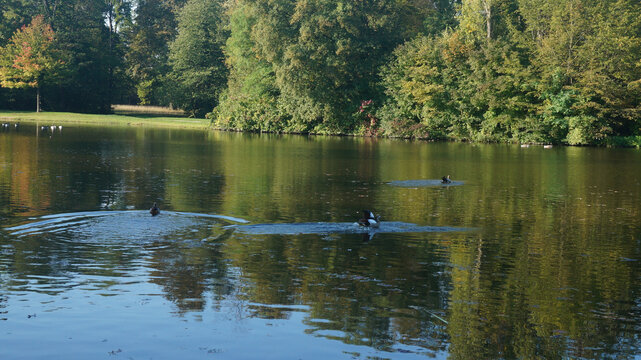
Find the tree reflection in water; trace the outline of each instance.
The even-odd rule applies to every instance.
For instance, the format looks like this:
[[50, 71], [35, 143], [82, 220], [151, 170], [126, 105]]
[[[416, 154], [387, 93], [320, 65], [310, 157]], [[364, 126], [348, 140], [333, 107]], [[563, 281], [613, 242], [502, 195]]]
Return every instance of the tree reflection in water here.
[[[251, 135], [144, 129], [69, 129], [52, 139], [37, 137], [27, 124], [15, 132], [0, 135], [0, 319], [8, 337], [0, 345], [17, 353], [23, 329], [37, 329], [23, 321], [53, 318], [58, 332], [82, 337], [76, 312], [91, 311], [109, 334], [130, 334], [121, 325], [123, 313], [137, 321], [126, 322], [132, 332], [174, 334], [179, 327], [202, 349], [227, 349], [219, 343], [235, 343], [236, 355], [277, 338], [276, 345], [314, 352], [329, 351], [329, 357], [356, 357], [549, 358], [635, 357], [641, 353], [638, 343], [641, 319], [641, 230], [637, 222], [641, 215], [641, 155], [636, 150], [555, 147], [554, 151], [501, 145], [437, 144], [365, 139]], [[334, 232], [254, 233], [233, 230], [229, 219], [197, 217], [192, 214], [219, 214], [252, 221], [250, 225], [315, 223], [344, 224], [355, 222], [361, 208], [375, 209], [386, 220], [431, 227], [471, 228], [475, 231], [386, 233], [364, 238], [363, 234]], [[115, 222], [103, 217], [70, 219], [62, 224], [42, 224], [36, 229], [6, 229], [36, 222], [41, 217], [65, 213], [102, 211], [123, 216]], [[393, 182], [438, 179], [446, 170], [463, 184], [450, 187], [394, 186]], [[183, 348], [176, 336], [162, 342], [146, 341], [165, 352]], [[164, 206], [159, 217], [138, 217], [157, 198]], [[237, 326], [257, 336], [232, 337]], [[51, 333], [42, 332], [29, 335], [47, 339]], [[201, 344], [203, 333], [215, 344]], [[92, 302], [103, 305], [102, 311], [93, 311]], [[151, 356], [155, 349], [147, 348], [141, 351]], [[154, 300], [161, 295], [168, 307]]]

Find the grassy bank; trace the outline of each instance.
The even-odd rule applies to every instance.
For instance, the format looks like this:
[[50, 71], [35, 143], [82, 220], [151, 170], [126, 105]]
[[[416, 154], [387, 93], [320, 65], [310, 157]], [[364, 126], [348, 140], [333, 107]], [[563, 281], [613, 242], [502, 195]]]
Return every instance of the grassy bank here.
[[147, 126], [173, 128], [207, 129], [211, 122], [207, 119], [197, 119], [191, 118], [140, 113], [135, 116], [131, 115], [111, 114], [87, 114], [60, 112], [44, 112], [8, 111], [0, 110], [0, 121], [5, 122], [23, 122], [36, 123], [44, 125], [71, 125], [108, 126]]
[[132, 105], [120, 105], [116, 104], [111, 106], [114, 114], [122, 115], [145, 116], [156, 116], [179, 117], [185, 117], [185, 112], [181, 110], [177, 109], [172, 109], [168, 107], [154, 106]]

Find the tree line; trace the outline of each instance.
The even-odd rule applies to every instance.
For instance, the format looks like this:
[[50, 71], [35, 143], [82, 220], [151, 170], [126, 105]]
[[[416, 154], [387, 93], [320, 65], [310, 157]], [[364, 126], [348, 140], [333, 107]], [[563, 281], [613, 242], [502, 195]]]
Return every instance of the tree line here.
[[629, 0], [229, 0], [0, 0], [0, 108], [33, 108], [34, 93], [41, 93], [44, 109], [86, 112], [109, 112], [112, 102], [177, 106], [193, 116], [208, 116], [216, 128], [250, 131], [337, 134], [471, 141], [565, 143], [570, 144], [641, 143], [641, 2]]

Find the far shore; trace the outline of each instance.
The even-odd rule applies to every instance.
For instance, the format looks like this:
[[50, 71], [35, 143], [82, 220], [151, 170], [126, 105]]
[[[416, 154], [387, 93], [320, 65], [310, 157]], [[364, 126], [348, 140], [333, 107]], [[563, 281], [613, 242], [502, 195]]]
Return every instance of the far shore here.
[[[183, 117], [181, 111], [158, 107], [132, 106], [123, 107], [113, 106], [114, 114], [91, 114], [64, 112], [41, 112], [0, 110], [0, 122], [21, 122], [37, 124], [46, 126], [57, 125], [105, 126], [118, 127], [129, 126], [186, 129], [211, 130], [242, 132], [238, 130], [214, 128], [209, 119]], [[624, 148], [628, 147], [641, 148], [641, 136], [630, 136], [626, 137], [615, 136], [605, 138], [601, 144], [591, 146], [603, 146]], [[521, 147], [541, 145], [551, 146], [544, 143], [524, 142]], [[557, 146], [569, 146], [566, 144], [553, 144]], [[426, 139], [416, 139], [414, 140], [433, 141]], [[510, 143], [516, 144], [519, 142], [515, 141]], [[360, 136], [351, 134], [349, 136]]]
[[144, 112], [130, 112], [127, 114], [88, 114], [64, 112], [42, 112], [16, 111], [0, 110], [0, 121], [35, 123], [43, 125], [63, 125], [112, 126], [147, 126], [171, 128], [207, 129], [210, 125], [210, 119], [204, 119], [181, 117], [159, 112], [148, 113]]

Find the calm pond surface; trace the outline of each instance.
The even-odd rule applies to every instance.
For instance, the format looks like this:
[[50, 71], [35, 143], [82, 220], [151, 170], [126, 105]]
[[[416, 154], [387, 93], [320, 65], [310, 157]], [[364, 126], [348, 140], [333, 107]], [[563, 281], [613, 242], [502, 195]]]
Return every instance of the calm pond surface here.
[[[641, 151], [633, 149], [555, 148], [412, 142], [347, 138], [261, 135], [139, 128], [70, 127], [43, 132], [31, 124], [0, 131], [0, 359], [344, 359], [641, 358]], [[383, 216], [379, 230], [366, 233], [355, 224], [364, 208]], [[445, 187], [434, 181], [449, 173], [457, 183]], [[147, 209], [157, 201], [161, 214], [151, 218]]]

